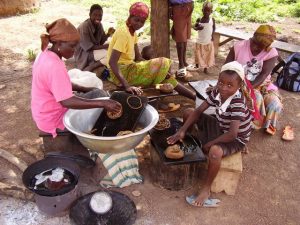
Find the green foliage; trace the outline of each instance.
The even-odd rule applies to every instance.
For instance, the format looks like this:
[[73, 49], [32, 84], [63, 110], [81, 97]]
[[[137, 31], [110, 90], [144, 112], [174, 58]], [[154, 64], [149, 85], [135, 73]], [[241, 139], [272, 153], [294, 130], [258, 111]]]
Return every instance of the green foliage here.
[[299, 18], [300, 16], [300, 2], [299, 2], [295, 4], [294, 5], [291, 10], [292, 15]]
[[[214, 9], [213, 16], [218, 22], [223, 21], [228, 21], [232, 20], [237, 21], [244, 21], [264, 23], [276, 20], [280, 17], [285, 17], [292, 16], [299, 17], [300, 13], [300, 3], [296, 0], [214, 0], [213, 3]], [[193, 21], [195, 21], [196, 17], [200, 17], [202, 14], [202, 8], [203, 0], [196, 0], [195, 3], [195, 12], [193, 16]]]
[[38, 13], [40, 10], [40, 9], [41, 8], [38, 7], [30, 9], [29, 13], [34, 14]]
[[288, 4], [295, 3], [298, 1], [296, 0], [277, 0], [276, 2], [284, 4]]
[[276, 27], [275, 29], [277, 34], [281, 34], [283, 30], [281, 27]]
[[[244, 21], [264, 23], [277, 20], [280, 17], [290, 17], [288, 16], [300, 17], [300, 4], [299, 0], [210, 0], [213, 4], [214, 9], [213, 15], [217, 22], [234, 20], [235, 21]], [[104, 13], [107, 9], [111, 13], [117, 18], [117, 23], [120, 24], [126, 20], [128, 16], [128, 10], [131, 4], [138, 0], [63, 0], [79, 4], [89, 8], [93, 4], [100, 4], [104, 9]], [[202, 16], [202, 5], [205, 0], [195, 0], [193, 17], [193, 21]], [[151, 0], [143, 0], [146, 4], [151, 5]], [[149, 19], [146, 23], [146, 26], [149, 22]]]
[[27, 61], [28, 59], [31, 63], [32, 62], [36, 59], [37, 53], [32, 49], [28, 49], [27, 52]]
[[293, 29], [293, 32], [299, 34], [300, 34], [300, 29]]

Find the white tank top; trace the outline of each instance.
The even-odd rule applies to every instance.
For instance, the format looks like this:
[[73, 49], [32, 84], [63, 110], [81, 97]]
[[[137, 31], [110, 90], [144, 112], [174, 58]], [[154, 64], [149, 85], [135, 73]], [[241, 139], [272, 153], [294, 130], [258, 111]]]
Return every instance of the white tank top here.
[[198, 35], [197, 42], [199, 44], [209, 44], [211, 42], [213, 29], [213, 20], [210, 16], [209, 22], [207, 23], [198, 23], [200, 24], [204, 27], [203, 29], [198, 31]]

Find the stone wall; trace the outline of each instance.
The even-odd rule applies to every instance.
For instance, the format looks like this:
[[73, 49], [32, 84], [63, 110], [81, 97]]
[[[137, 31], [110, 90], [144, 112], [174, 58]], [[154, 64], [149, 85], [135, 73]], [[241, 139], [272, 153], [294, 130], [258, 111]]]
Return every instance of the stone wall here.
[[39, 0], [0, 0], [0, 16], [10, 16], [15, 15], [19, 13], [24, 13], [29, 12], [29, 11], [39, 7]]

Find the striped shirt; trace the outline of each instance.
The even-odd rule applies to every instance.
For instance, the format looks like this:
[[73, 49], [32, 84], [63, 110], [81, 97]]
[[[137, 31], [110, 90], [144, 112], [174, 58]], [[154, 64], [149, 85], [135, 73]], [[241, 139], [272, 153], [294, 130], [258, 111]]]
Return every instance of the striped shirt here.
[[[239, 89], [233, 96], [229, 97], [231, 100], [226, 108], [222, 107], [222, 104], [220, 99], [220, 95], [217, 89], [214, 89], [205, 101], [211, 106], [216, 107], [216, 117], [218, 121], [221, 130], [224, 134], [229, 131], [231, 121], [236, 120], [240, 121], [237, 138], [236, 139], [243, 144], [246, 144], [249, 140], [252, 129], [251, 123], [252, 119], [252, 116], [246, 105], [246, 101], [243, 95]], [[227, 102], [225, 101], [223, 105]]]

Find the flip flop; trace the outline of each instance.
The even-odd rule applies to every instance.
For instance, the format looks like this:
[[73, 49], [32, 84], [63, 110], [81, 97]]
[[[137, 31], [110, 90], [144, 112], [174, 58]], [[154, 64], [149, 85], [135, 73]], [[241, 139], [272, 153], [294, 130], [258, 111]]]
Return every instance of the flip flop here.
[[158, 112], [161, 113], [172, 112], [178, 110], [180, 108], [180, 104], [170, 103], [168, 104], [166, 109], [158, 109]]
[[176, 73], [176, 77], [179, 78], [183, 78], [187, 75], [187, 71], [185, 66], [184, 68], [178, 69]]
[[194, 64], [191, 64], [186, 67], [187, 70], [192, 72], [194, 71], [198, 71], [201, 69], [199, 68]]
[[276, 128], [271, 125], [269, 125], [268, 129], [267, 127], [265, 131], [269, 134], [271, 135], [275, 135], [276, 129]]
[[283, 131], [283, 134], [282, 139], [286, 141], [290, 141], [294, 140], [294, 132], [292, 127], [288, 125], [286, 126], [285, 127]]
[[199, 207], [214, 208], [219, 207], [219, 204], [218, 203], [222, 202], [218, 199], [209, 198], [205, 200], [202, 206], [198, 206], [194, 204], [197, 197], [196, 195], [192, 195], [190, 196], [186, 196], [186, 201], [189, 205], [197, 207]]

